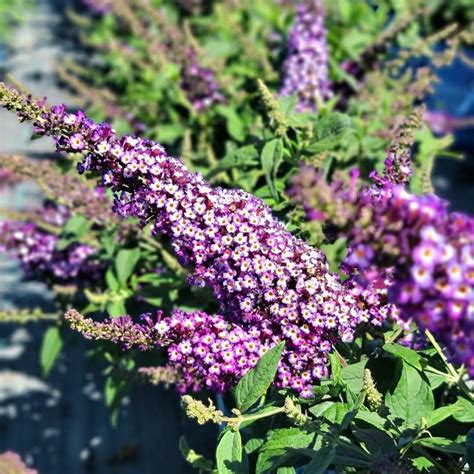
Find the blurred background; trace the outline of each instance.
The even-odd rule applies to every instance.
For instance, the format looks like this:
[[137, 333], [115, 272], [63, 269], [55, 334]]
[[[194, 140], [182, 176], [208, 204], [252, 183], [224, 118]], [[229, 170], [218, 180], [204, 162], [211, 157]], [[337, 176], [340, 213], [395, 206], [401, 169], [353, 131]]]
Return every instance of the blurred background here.
[[[92, 358], [85, 356], [89, 345], [79, 336], [70, 338], [49, 378], [43, 379], [37, 357], [45, 327], [44, 323], [21, 326], [0, 325], [0, 453], [9, 450], [17, 452], [41, 473], [51, 474], [192, 472], [186, 466], [178, 450], [178, 439], [184, 433], [196, 450], [203, 453], [212, 452], [215, 433], [187, 422], [174, 392], [148, 385], [135, 386], [122, 400], [117, 425], [112, 426], [104, 401], [102, 374], [103, 368]], [[71, 21], [68, 11], [82, 12], [85, 5], [69, 0], [0, 0], [0, 81], [8, 77], [38, 96], [47, 96], [50, 103], [70, 102], [72, 93], [58, 67], [70, 60], [80, 62], [82, 56], [91, 53], [80, 43], [77, 23]], [[434, 169], [433, 183], [439, 195], [448, 199], [454, 209], [474, 213], [474, 70], [466, 60], [455, 59], [452, 65], [439, 71], [439, 81], [428, 101], [434, 127], [454, 132], [456, 150], [463, 159], [441, 158]], [[46, 313], [52, 309], [52, 296], [43, 284], [23, 280], [17, 263], [0, 254], [0, 310], [23, 307], [40, 308]], [[0, 110], [0, 154], [22, 154], [36, 160], [54, 159], [48, 139], [31, 141], [31, 130], [17, 123], [15, 115]], [[33, 208], [41, 195], [35, 184], [23, 183], [18, 186], [0, 191], [0, 208], [13, 211]], [[463, 50], [464, 57], [474, 62], [474, 51]]]

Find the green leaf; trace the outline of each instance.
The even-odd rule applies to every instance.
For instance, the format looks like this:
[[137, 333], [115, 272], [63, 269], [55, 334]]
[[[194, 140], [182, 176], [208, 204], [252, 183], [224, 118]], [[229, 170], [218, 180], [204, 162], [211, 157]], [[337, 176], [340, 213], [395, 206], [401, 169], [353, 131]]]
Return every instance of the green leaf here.
[[262, 447], [257, 462], [256, 473], [264, 473], [273, 471], [278, 466], [279, 466], [294, 454], [297, 449], [309, 448], [314, 442], [315, 435], [312, 433], [307, 433], [297, 428], [283, 428], [270, 431], [267, 442]]
[[465, 447], [466, 453], [466, 461], [468, 464], [471, 471], [474, 471], [474, 428], [471, 428], [468, 433], [466, 437]]
[[130, 276], [131, 276], [139, 260], [140, 256], [140, 250], [137, 248], [133, 249], [121, 249], [118, 253], [115, 262], [115, 267], [118, 280], [121, 284], [125, 284]]
[[371, 454], [377, 457], [396, 451], [396, 445], [394, 440], [384, 431], [373, 429], [354, 429], [353, 432], [354, 436], [364, 445]]
[[383, 349], [394, 356], [403, 360], [410, 365], [419, 370], [422, 370], [421, 357], [413, 350], [396, 343], [388, 343], [383, 346]]
[[448, 418], [462, 412], [462, 408], [454, 403], [453, 405], [443, 406], [434, 410], [427, 418], [427, 427], [429, 428], [438, 424]]
[[296, 470], [294, 467], [288, 466], [281, 466], [283, 467], [279, 467], [276, 472], [278, 474], [296, 474]]
[[417, 472], [421, 472], [428, 471], [432, 468], [434, 468], [434, 464], [428, 459], [425, 457], [420, 457], [422, 456], [412, 459], [412, 462], [414, 466], [417, 470]]
[[179, 441], [179, 449], [184, 459], [195, 469], [199, 472], [214, 472], [213, 466], [212, 462], [196, 452], [190, 448], [184, 436], [182, 436]]
[[449, 439], [441, 437], [431, 437], [429, 438], [424, 438], [414, 441], [414, 444], [446, 453], [451, 454], [465, 455], [465, 450], [464, 446], [459, 443], [453, 441]]
[[359, 410], [355, 419], [363, 421], [377, 428], [384, 430], [385, 426], [386, 420], [377, 413], [366, 410]]
[[339, 112], [335, 112], [318, 118], [313, 124], [314, 132], [312, 143], [307, 147], [306, 151], [309, 153], [318, 153], [335, 149], [339, 145], [340, 141], [352, 128], [352, 123], [350, 117]]
[[117, 291], [119, 289], [120, 285], [112, 269], [113, 268], [109, 268], [106, 273], [105, 277], [108, 288], [113, 292]]
[[263, 148], [260, 156], [262, 168], [264, 170], [267, 182], [272, 194], [273, 198], [278, 201], [279, 197], [275, 184], [276, 174], [278, 167], [282, 157], [282, 142], [280, 138], [276, 138], [266, 143]]
[[446, 376], [445, 376], [427, 371], [426, 370], [425, 374], [429, 381], [431, 388], [434, 390], [446, 382]]
[[296, 449], [297, 448], [307, 448], [312, 442], [314, 438], [314, 434], [305, 432], [297, 428], [293, 427], [291, 428], [284, 428], [272, 430], [269, 434], [269, 437], [267, 441], [261, 449], [261, 451], [270, 450], [276, 450], [290, 448]]
[[61, 333], [57, 326], [53, 326], [48, 328], [43, 337], [40, 353], [40, 363], [43, 375], [46, 377], [48, 376], [59, 356], [63, 345], [63, 341]]
[[404, 420], [402, 425], [405, 429], [409, 426], [418, 425], [422, 417], [428, 418], [434, 408], [434, 400], [430, 385], [425, 379], [416, 369], [404, 362], [403, 362], [399, 380], [395, 388], [387, 393], [385, 399], [386, 404], [389, 409], [392, 416]]
[[474, 402], [468, 400], [462, 397], [459, 397], [455, 405], [460, 408], [459, 412], [453, 415], [454, 419], [460, 422], [467, 423], [474, 423]]
[[124, 302], [119, 300], [120, 301], [112, 301], [108, 303], [107, 302], [106, 310], [110, 317], [115, 318], [121, 316], [127, 315], [127, 311]]
[[206, 175], [206, 179], [210, 179], [219, 173], [219, 172], [234, 168], [243, 168], [247, 166], [253, 166], [257, 164], [257, 160], [259, 156], [257, 149], [254, 145], [246, 145], [246, 146], [229, 151], [222, 160], [219, 161], [218, 165], [214, 168]]
[[229, 135], [237, 141], [242, 142], [245, 138], [245, 124], [238, 115], [233, 108], [220, 105], [216, 108], [217, 112], [226, 119], [227, 128]]
[[75, 214], [67, 221], [64, 227], [63, 232], [66, 234], [71, 234], [79, 238], [85, 235], [90, 225], [88, 220], [84, 216], [77, 214]]
[[222, 436], [217, 447], [216, 454], [217, 469], [219, 474], [242, 474], [246, 472], [243, 461], [242, 445], [241, 436], [239, 431], [234, 432], [229, 429]]
[[340, 378], [353, 394], [358, 394], [363, 389], [364, 381], [364, 373], [367, 362], [367, 359], [359, 362], [342, 368], [340, 372]]
[[330, 446], [326, 446], [318, 450], [315, 454], [311, 461], [306, 467], [303, 472], [305, 474], [324, 474], [333, 461], [335, 457], [335, 448]]
[[265, 441], [264, 438], [253, 438], [249, 440], [248, 440], [246, 444], [244, 446], [245, 451], [248, 455], [256, 451], [263, 445]]
[[284, 348], [284, 341], [275, 346], [262, 356], [255, 367], [245, 374], [238, 384], [235, 390], [235, 397], [238, 409], [244, 412], [250, 408], [267, 390], [274, 379], [280, 358]]

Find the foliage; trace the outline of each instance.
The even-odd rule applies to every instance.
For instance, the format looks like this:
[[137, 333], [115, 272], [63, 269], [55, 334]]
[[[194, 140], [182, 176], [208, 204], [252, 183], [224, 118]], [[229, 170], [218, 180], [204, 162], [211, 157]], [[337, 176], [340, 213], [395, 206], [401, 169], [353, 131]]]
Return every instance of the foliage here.
[[[318, 29], [311, 32], [312, 55], [327, 41], [329, 56], [316, 59], [328, 64], [318, 85], [331, 86], [330, 94], [309, 94], [316, 102], [302, 108], [299, 95], [282, 95], [283, 74], [295, 74], [284, 65], [289, 51], [302, 53], [294, 44], [287, 49], [286, 37], [296, 41], [304, 19], [295, 20], [295, 2], [121, 0], [95, 3], [87, 0], [88, 11], [68, 13], [87, 54], [80, 62], [62, 61], [57, 75], [75, 94], [76, 101], [97, 121], [108, 120], [117, 131], [60, 107], [52, 107], [0, 84], [0, 103], [34, 125], [36, 134], [54, 136], [58, 150], [73, 156], [38, 165], [20, 157], [0, 156], [2, 186], [13, 186], [20, 180], [37, 180], [46, 197], [40, 210], [14, 214], [2, 209], [6, 222], [0, 245], [22, 261], [25, 277], [45, 281], [56, 295], [56, 312], [43, 318], [56, 321], [46, 332], [39, 360], [47, 376], [73, 328], [91, 340], [93, 356], [106, 361], [104, 392], [114, 420], [129, 383], [148, 381], [199, 393], [199, 398], [183, 395], [183, 408], [196, 422], [221, 425], [214, 460], [206, 459], [181, 440], [182, 456], [199, 472], [237, 473], [412, 472], [463, 472], [472, 469], [474, 406], [470, 368], [459, 364], [452, 346], [429, 329], [425, 316], [393, 295], [393, 275], [404, 275], [411, 258], [396, 259], [412, 249], [393, 249], [383, 233], [389, 230], [401, 236], [410, 231], [409, 245], [420, 237], [413, 217], [402, 230], [386, 208], [379, 206], [381, 229], [376, 228], [370, 244], [379, 245], [369, 283], [355, 263], [357, 238], [374, 228], [366, 207], [356, 208], [362, 197], [406, 184], [414, 205], [432, 201], [430, 175], [436, 157], [450, 152], [451, 136], [438, 137], [426, 122], [422, 105], [436, 78], [436, 70], [450, 63], [461, 47], [473, 40], [472, 30], [444, 22], [438, 2], [393, 0], [385, 2], [355, 1], [324, 2], [325, 16], [315, 1]], [[183, 236], [172, 225], [172, 209], [190, 201], [179, 219], [197, 223], [202, 235], [202, 245], [193, 229]], [[262, 273], [243, 288], [245, 269], [261, 260], [283, 272], [279, 277]], [[247, 224], [255, 250], [236, 245], [231, 238], [233, 224]], [[0, 313], [0, 322], [19, 323], [42, 319], [36, 310]], [[455, 251], [469, 253], [471, 226], [456, 242]], [[163, 189], [151, 175], [156, 156], [165, 170]], [[472, 335], [468, 300], [461, 318]], [[277, 252], [266, 241], [272, 237], [286, 238]], [[151, 141], [119, 136], [133, 133], [164, 144], [167, 152]], [[88, 249], [83, 261], [71, 259], [76, 248]], [[472, 268], [463, 275], [472, 298]], [[218, 401], [202, 402], [210, 390], [219, 392]], [[87, 272], [58, 273], [66, 261], [68, 271], [78, 266]], [[303, 84], [312, 84], [314, 71], [308, 69]], [[61, 218], [46, 212], [52, 201]], [[223, 224], [214, 224], [226, 212], [232, 217]], [[391, 274], [380, 261], [389, 254]], [[265, 219], [265, 226], [252, 223], [251, 217]], [[246, 252], [252, 257], [242, 263], [239, 256]], [[260, 290], [272, 286], [278, 296]], [[437, 293], [430, 288], [424, 302]], [[143, 313], [140, 319], [124, 315]]]

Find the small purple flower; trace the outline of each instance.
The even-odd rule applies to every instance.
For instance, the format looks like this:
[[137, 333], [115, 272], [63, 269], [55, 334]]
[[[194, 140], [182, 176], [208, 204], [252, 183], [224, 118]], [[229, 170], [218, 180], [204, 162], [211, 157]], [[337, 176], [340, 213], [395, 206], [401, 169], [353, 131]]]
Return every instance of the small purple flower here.
[[307, 2], [298, 4], [296, 8], [296, 17], [288, 39], [287, 50], [287, 56], [283, 66], [284, 79], [279, 93], [283, 96], [297, 95], [298, 99], [296, 111], [305, 112], [316, 110], [318, 103], [326, 100], [332, 96], [328, 74], [328, 48], [326, 40], [326, 30], [324, 26], [324, 12], [320, 0], [308, 0]]

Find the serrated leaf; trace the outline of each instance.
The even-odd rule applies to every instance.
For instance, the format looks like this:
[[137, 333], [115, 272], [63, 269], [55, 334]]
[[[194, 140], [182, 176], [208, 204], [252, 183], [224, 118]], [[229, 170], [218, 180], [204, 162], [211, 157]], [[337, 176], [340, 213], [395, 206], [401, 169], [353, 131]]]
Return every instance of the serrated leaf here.
[[335, 447], [328, 446], [320, 449], [316, 452], [311, 461], [306, 467], [303, 472], [305, 474], [324, 474], [333, 461], [335, 457]]
[[356, 419], [359, 420], [363, 421], [377, 428], [384, 430], [385, 428], [384, 426], [386, 422], [387, 421], [375, 412], [372, 412], [364, 410], [359, 410], [356, 416]]
[[429, 438], [422, 438], [415, 441], [414, 440], [414, 444], [422, 446], [426, 448], [434, 449], [444, 453], [464, 455], [465, 453], [465, 447], [459, 443], [453, 441], [453, 440], [441, 437], [431, 437]]
[[348, 131], [352, 129], [352, 123], [350, 117], [339, 112], [335, 112], [318, 118], [313, 124], [314, 132], [312, 142], [305, 150], [309, 153], [318, 153], [335, 149], [338, 145], [340, 141]]
[[234, 168], [241, 168], [257, 164], [259, 155], [255, 145], [247, 145], [230, 151], [225, 155], [223, 159], [219, 161], [218, 165], [214, 168], [206, 175], [206, 179], [210, 179], [219, 173], [219, 172]]
[[459, 407], [460, 411], [453, 415], [454, 419], [460, 422], [467, 423], [474, 423], [474, 402], [468, 400], [462, 397], [459, 397], [456, 402], [455, 406]]
[[43, 375], [46, 377], [48, 376], [59, 356], [63, 345], [63, 341], [61, 333], [57, 326], [53, 326], [48, 328], [43, 337], [40, 353], [40, 363]]
[[364, 373], [367, 362], [367, 359], [359, 362], [342, 368], [340, 372], [340, 378], [347, 386], [353, 394], [358, 394], [362, 390], [364, 382]]
[[140, 256], [140, 249], [136, 248], [134, 249], [121, 249], [118, 253], [115, 262], [115, 268], [118, 280], [121, 284], [125, 284], [133, 272], [137, 263], [138, 263]]
[[315, 435], [311, 433], [307, 433], [297, 428], [283, 428], [274, 430], [269, 433], [268, 441], [261, 447], [259, 456], [257, 462], [256, 473], [264, 473], [273, 471], [276, 467], [280, 466], [289, 458], [296, 453], [296, 450], [309, 448], [314, 442]]
[[229, 429], [222, 436], [217, 447], [216, 456], [217, 469], [219, 474], [243, 474], [246, 472], [243, 460], [242, 445], [241, 436], [239, 431], [234, 432]]
[[450, 417], [462, 412], [462, 407], [455, 405], [450, 405], [441, 407], [436, 409], [428, 416], [427, 421], [427, 429], [438, 424]]
[[267, 390], [271, 384], [275, 376], [279, 361], [284, 348], [284, 341], [275, 346], [262, 356], [255, 367], [245, 374], [238, 384], [235, 390], [235, 397], [238, 409], [244, 412], [254, 405], [257, 401]]
[[399, 379], [396, 386], [386, 394], [385, 400], [386, 404], [389, 409], [392, 416], [403, 420], [402, 426], [406, 428], [420, 423], [422, 417], [426, 418], [430, 415], [434, 408], [434, 400], [430, 385], [415, 368], [403, 362]]
[[263, 445], [265, 441], [264, 438], [250, 438], [244, 446], [244, 448], [247, 454], [250, 454], [256, 451]]
[[389, 344], [384, 344], [383, 349], [394, 356], [403, 360], [410, 365], [419, 370], [422, 370], [421, 357], [413, 350], [396, 343], [387, 343]]

